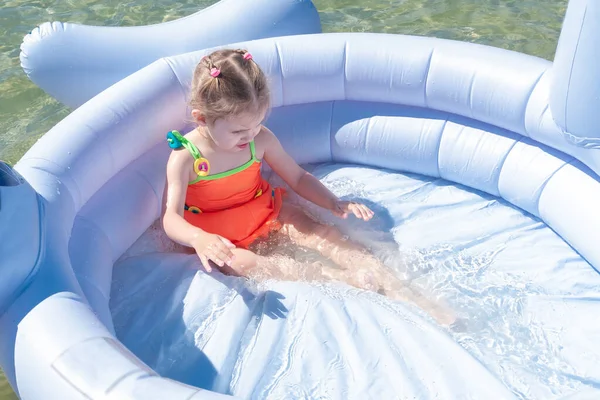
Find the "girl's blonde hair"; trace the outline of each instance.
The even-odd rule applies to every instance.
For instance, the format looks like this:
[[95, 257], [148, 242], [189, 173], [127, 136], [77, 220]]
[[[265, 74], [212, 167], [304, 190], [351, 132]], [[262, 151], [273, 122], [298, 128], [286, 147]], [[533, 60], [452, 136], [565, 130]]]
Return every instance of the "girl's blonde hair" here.
[[251, 55], [244, 49], [223, 49], [218, 50], [203, 58], [196, 67], [193, 75], [190, 99], [190, 106], [201, 111], [207, 122], [211, 123], [218, 119], [246, 112], [257, 112], [269, 106], [270, 102], [270, 95], [267, 80], [262, 70], [253, 60]]

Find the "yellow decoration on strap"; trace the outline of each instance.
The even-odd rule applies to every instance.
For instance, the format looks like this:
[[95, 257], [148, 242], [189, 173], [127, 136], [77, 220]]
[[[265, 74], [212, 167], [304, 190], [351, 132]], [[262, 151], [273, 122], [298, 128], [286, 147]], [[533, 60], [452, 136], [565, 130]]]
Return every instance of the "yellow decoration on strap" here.
[[210, 169], [210, 165], [209, 161], [205, 158], [204, 157], [200, 157], [195, 160], [194, 165], [194, 169], [195, 173], [199, 176], [207, 176], [209, 173]]
[[255, 198], [256, 198], [262, 195], [263, 194], [262, 189], [258, 189], [257, 194], [256, 192]]
[[195, 206], [190, 206], [188, 209], [188, 211], [193, 212], [191, 213], [198, 214], [203, 212], [197, 207]]

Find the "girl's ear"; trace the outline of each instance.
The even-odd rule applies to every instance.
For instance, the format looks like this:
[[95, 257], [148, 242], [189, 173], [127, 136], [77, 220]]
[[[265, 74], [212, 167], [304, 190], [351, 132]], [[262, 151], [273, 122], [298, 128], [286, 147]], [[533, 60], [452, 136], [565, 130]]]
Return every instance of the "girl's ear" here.
[[192, 117], [196, 123], [197, 123], [201, 126], [206, 126], [206, 120], [204, 115], [202, 115], [201, 111], [197, 109], [193, 109], [191, 112]]

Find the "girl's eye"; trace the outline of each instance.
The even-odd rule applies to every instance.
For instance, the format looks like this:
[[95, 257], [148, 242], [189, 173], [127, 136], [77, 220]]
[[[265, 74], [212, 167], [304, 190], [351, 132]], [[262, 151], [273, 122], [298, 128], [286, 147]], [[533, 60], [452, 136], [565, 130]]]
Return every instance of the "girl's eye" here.
[[[246, 133], [251, 130], [249, 129], [244, 129], [246, 130], [238, 130], [231, 132], [234, 134], [241, 134]], [[252, 130], [254, 130], [261, 129], [264, 123], [264, 120], [263, 120], [253, 129]]]

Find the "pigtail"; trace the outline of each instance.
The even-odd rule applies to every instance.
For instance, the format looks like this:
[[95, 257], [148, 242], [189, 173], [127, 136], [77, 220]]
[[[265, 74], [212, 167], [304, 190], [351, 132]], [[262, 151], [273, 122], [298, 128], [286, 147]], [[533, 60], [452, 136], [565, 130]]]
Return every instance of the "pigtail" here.
[[212, 79], [208, 80], [208, 84], [207, 87], [209, 88], [213, 83], [218, 91], [220, 83], [220, 79], [222, 76], [222, 72], [220, 68], [213, 62], [210, 56], [204, 56], [201, 61], [205, 66], [208, 71], [208, 73]]

